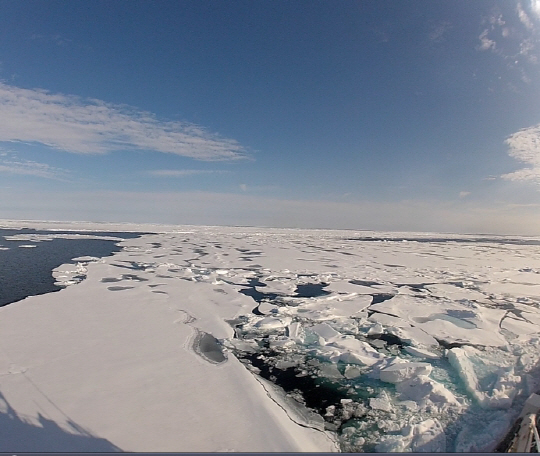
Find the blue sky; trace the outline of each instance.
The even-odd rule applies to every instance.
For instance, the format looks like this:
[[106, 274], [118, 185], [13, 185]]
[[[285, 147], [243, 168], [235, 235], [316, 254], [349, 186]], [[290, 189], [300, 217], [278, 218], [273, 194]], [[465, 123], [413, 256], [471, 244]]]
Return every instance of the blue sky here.
[[0, 13], [0, 219], [72, 220], [461, 232], [540, 234], [540, 0], [342, 1], [109, 1], [1, 0]]

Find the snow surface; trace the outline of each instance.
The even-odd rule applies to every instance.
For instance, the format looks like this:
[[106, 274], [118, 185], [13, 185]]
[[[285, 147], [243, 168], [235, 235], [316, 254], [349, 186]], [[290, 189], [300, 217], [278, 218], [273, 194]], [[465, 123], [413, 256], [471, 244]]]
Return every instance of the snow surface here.
[[[3, 227], [41, 229], [157, 232], [139, 238], [119, 241], [124, 250], [104, 259], [83, 257], [52, 272], [62, 291], [28, 298], [0, 309], [0, 451], [490, 451], [502, 437], [528, 395], [540, 388], [540, 247], [537, 239], [426, 234], [210, 227], [139, 226], [16, 222], [0, 222]], [[37, 243], [47, 241], [47, 234], [16, 239]]]

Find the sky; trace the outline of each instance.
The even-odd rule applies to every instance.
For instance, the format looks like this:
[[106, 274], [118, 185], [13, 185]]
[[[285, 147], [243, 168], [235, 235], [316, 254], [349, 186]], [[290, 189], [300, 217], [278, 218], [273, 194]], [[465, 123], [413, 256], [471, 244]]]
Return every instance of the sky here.
[[391, 0], [234, 0], [114, 1], [0, 0], [0, 219], [97, 221], [205, 225], [237, 225], [368, 230], [482, 233], [540, 235], [540, 0]]

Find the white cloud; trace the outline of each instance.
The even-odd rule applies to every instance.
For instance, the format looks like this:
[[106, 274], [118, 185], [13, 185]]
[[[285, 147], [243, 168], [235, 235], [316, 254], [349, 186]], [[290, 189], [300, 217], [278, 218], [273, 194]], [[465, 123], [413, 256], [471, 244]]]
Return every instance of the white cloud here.
[[540, 168], [525, 168], [520, 170], [502, 175], [501, 177], [507, 180], [516, 181], [537, 181], [540, 185]]
[[532, 181], [540, 183], [540, 124], [532, 127], [522, 129], [508, 137], [505, 142], [509, 147], [509, 155], [519, 161], [528, 165], [526, 168], [500, 176], [506, 180], [519, 181]]
[[535, 29], [533, 23], [523, 8], [521, 4], [521, 3], [518, 2], [517, 7], [518, 16], [520, 20], [527, 29], [531, 30]]
[[247, 191], [247, 185], [243, 183], [241, 184], [240, 185], [240, 189], [245, 192]]
[[116, 105], [97, 100], [85, 100], [79, 97], [60, 94], [52, 94], [46, 91], [37, 89], [23, 89], [0, 82], [0, 141], [41, 143], [52, 148], [80, 154], [102, 154], [118, 150], [138, 149], [169, 153], [204, 161], [231, 160], [245, 157], [245, 149], [234, 140], [210, 133], [200, 126], [176, 121], [160, 121], [151, 113], [137, 110], [133, 107]]
[[540, 20], [540, 0], [531, 0], [530, 5], [531, 10]]
[[175, 170], [165, 169], [163, 170], [155, 170], [149, 171], [149, 174], [156, 177], [183, 177], [195, 175], [208, 174], [219, 174], [224, 173], [227, 171], [219, 170], [205, 170], [189, 169]]
[[486, 29], [480, 34], [479, 38], [481, 43], [477, 48], [481, 51], [486, 51], [492, 49], [493, 51], [496, 47], [495, 41], [487, 37], [489, 31], [490, 30]]
[[462, 191], [459, 193], [459, 197], [462, 198], [464, 198], [471, 194], [471, 192], [467, 191]]

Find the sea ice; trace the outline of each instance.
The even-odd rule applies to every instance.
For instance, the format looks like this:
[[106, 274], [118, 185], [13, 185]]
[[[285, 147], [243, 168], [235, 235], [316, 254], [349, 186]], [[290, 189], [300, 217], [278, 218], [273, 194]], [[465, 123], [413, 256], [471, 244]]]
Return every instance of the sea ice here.
[[[76, 433], [65, 418], [124, 451], [219, 451], [233, 448], [239, 451], [335, 451], [338, 437], [344, 451], [475, 451], [489, 447], [511, 424], [501, 417], [515, 415], [526, 393], [536, 391], [539, 377], [540, 273], [540, 247], [501, 237], [486, 240], [474, 236], [333, 231], [287, 230], [267, 228], [131, 226], [95, 224], [86, 228], [156, 232], [120, 242], [124, 250], [101, 260], [80, 257], [78, 264], [62, 265], [52, 274], [64, 285], [80, 282], [57, 293], [30, 298], [0, 309], [0, 358], [1, 392], [14, 411], [37, 425], [43, 412], [62, 428]], [[35, 228], [60, 228], [59, 223], [36, 222]], [[48, 240], [46, 236], [24, 239], [28, 244]], [[16, 446], [8, 447], [0, 440], [0, 450], [19, 451]], [[50, 451], [71, 451], [69, 447], [50, 447]]]

